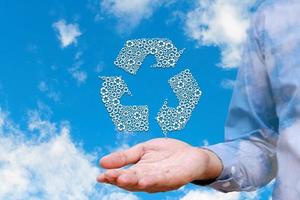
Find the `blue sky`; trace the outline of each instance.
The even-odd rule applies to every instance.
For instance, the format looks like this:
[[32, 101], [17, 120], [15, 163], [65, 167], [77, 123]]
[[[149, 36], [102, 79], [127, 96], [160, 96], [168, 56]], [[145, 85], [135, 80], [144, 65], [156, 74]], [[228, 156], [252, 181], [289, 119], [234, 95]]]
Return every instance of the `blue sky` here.
[[[124, 148], [154, 138], [164, 136], [154, 118], [166, 97], [172, 106], [176, 106], [177, 102], [167, 80], [185, 69], [190, 69], [201, 88], [203, 94], [190, 120], [184, 130], [168, 134], [170, 137], [182, 140], [197, 146], [222, 142], [224, 125], [237, 69], [234, 68], [240, 59], [238, 55], [250, 15], [247, 11], [254, 1], [246, 3], [236, 3], [231, 0], [227, 4], [196, 1], [140, 1], [123, 1], [114, 0], [92, 1], [15, 1], [1, 0], [0, 5], [0, 21], [2, 26], [0, 41], [0, 104], [3, 122], [2, 139], [10, 134], [23, 134], [26, 139], [11, 139], [12, 143], [28, 147], [28, 152], [36, 152], [33, 147], [51, 143], [56, 136], [61, 134], [60, 129], [67, 123], [70, 138], [63, 141], [75, 148], [72, 155], [89, 160], [89, 162], [81, 161], [90, 167], [81, 167], [73, 173], [90, 173], [89, 169], [96, 170], [98, 157], [120, 148]], [[117, 76], [123, 77], [133, 95], [122, 97], [123, 105], [148, 105], [150, 110], [150, 132], [126, 134], [117, 132], [98, 94], [102, 83], [98, 76]], [[112, 64], [126, 40], [141, 38], [157, 38], [155, 37], [170, 38], [178, 49], [185, 49], [175, 68], [167, 69], [154, 69], [150, 67], [155, 61], [154, 57], [148, 56], [136, 75], [132, 75]], [[158, 194], [151, 194], [142, 193], [130, 194], [109, 187], [105, 189], [100, 185], [95, 186], [92, 176], [87, 175], [91, 186], [95, 188], [97, 195], [103, 199], [113, 200], [123, 194], [122, 199], [183, 199], [185, 195], [194, 195], [193, 198], [210, 198], [202, 195], [210, 195], [212, 199], [216, 193], [208, 193], [202, 188], [190, 185], [178, 191]], [[270, 188], [248, 195], [223, 196], [218, 199], [268, 199]], [[17, 190], [21, 196], [37, 197], [48, 199], [46, 186], [39, 186], [36, 193], [30, 193], [25, 189]], [[201, 13], [213, 13], [210, 21], [201, 20]], [[0, 189], [0, 197], [6, 197], [13, 188]], [[237, 26], [235, 28], [217, 25], [224, 22], [222, 18]], [[9, 154], [20, 148], [13, 144], [7, 152]], [[82, 198], [95, 199], [93, 195], [85, 195], [88, 191], [83, 191]], [[12, 131], [6, 121], [11, 121], [16, 131]], [[48, 127], [54, 129], [46, 132], [46, 137], [41, 137]], [[0, 176], [5, 176], [3, 167]], [[35, 180], [23, 178], [31, 183]], [[205, 32], [199, 27], [206, 27]], [[6, 160], [11, 165], [12, 160]], [[14, 182], [17, 186], [21, 182]], [[54, 155], [53, 162], [57, 161]], [[24, 167], [25, 164], [17, 164]], [[60, 198], [63, 194], [57, 194]], [[79, 176], [78, 182], [82, 181]]]

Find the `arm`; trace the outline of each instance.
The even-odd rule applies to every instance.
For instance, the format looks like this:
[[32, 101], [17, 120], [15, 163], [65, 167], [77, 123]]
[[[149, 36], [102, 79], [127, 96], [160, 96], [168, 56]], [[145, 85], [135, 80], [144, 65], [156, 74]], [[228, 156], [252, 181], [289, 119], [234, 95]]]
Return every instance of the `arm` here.
[[222, 161], [223, 165], [223, 169], [221, 174], [216, 181], [210, 184], [205, 184], [223, 192], [240, 191], [247, 191], [254, 190], [265, 185], [273, 179], [277, 171], [276, 151], [275, 153], [278, 134], [278, 118], [276, 112], [276, 107], [272, 92], [272, 85], [270, 84], [269, 75], [273, 72], [266, 61], [268, 58], [264, 51], [265, 48], [263, 26], [263, 16], [258, 16], [254, 20], [249, 33], [249, 39], [244, 53], [242, 66], [240, 67], [228, 115], [225, 131], [225, 143], [213, 145], [207, 148], [216, 153]]

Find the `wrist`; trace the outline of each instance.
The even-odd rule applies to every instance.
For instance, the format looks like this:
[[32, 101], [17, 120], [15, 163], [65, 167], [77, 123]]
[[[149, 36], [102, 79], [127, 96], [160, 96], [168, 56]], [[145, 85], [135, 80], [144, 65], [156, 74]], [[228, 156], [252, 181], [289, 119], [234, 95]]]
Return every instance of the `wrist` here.
[[199, 148], [195, 147], [196, 151], [198, 151], [199, 156], [203, 158], [203, 162], [202, 165], [203, 169], [201, 174], [199, 174], [197, 178], [194, 180], [213, 180], [220, 176], [222, 172], [223, 168], [223, 165], [221, 159], [213, 152], [207, 149], [203, 148]]

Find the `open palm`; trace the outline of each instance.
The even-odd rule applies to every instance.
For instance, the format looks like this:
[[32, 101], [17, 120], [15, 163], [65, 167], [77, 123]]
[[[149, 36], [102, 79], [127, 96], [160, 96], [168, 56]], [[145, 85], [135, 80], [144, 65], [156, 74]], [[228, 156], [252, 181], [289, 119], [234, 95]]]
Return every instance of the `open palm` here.
[[[197, 180], [211, 178], [216, 175], [215, 171], [221, 171], [221, 166], [218, 165], [208, 171], [209, 167], [215, 160], [211, 159], [212, 153], [206, 150], [196, 148], [178, 140], [161, 138], [163, 139], [156, 139], [143, 143], [137, 145], [127, 150], [114, 153], [104, 157], [100, 161], [100, 165], [108, 170], [96, 178], [100, 182], [109, 183], [130, 191], [162, 192], [163, 191], [174, 190], [194, 180]], [[130, 164], [134, 164], [127, 168], [121, 168]]]

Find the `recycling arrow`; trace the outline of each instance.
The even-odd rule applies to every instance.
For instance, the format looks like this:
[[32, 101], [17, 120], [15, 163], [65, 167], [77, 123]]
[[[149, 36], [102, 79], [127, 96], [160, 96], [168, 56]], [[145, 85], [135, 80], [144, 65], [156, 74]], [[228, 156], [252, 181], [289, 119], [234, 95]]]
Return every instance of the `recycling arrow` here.
[[[118, 76], [113, 76], [111, 77], [101, 77], [104, 81], [102, 85], [101, 92], [102, 100], [114, 123], [118, 131], [124, 132], [145, 131], [149, 131], [149, 113], [148, 106], [144, 105], [145, 106], [123, 106], [120, 101], [122, 96], [126, 94], [131, 95], [131, 94], [124, 80]], [[163, 104], [158, 113], [156, 119], [164, 134], [168, 132], [181, 130], [185, 127], [191, 116], [193, 111], [198, 103], [202, 93], [197, 82], [188, 69], [187, 69], [169, 79], [169, 83], [179, 102], [179, 104], [176, 108], [168, 107], [168, 101], [166, 100]], [[150, 39], [143, 39], [129, 40], [121, 50], [116, 59], [114, 64], [132, 74], [136, 74], [145, 58], [147, 55], [151, 54], [155, 56], [157, 63], [152, 67], [163, 67], [165, 68], [174, 67], [184, 50], [184, 49], [179, 51], [169, 39], [163, 38], [154, 38]]]
[[137, 105], [129, 106], [123, 106], [120, 101], [122, 96], [125, 94], [132, 95], [126, 84], [122, 78], [117, 76], [111, 77], [101, 77], [104, 81], [102, 87], [100, 91], [102, 98], [102, 100], [109, 113], [112, 120], [117, 128], [117, 130], [121, 132], [126, 131], [130, 132], [139, 131], [148, 131], [149, 127], [148, 116], [149, 111], [147, 106], [135, 106]]
[[188, 69], [171, 78], [168, 81], [176, 96], [179, 101], [179, 105], [175, 108], [167, 107], [168, 101], [165, 101], [156, 118], [163, 132], [166, 134], [167, 132], [181, 130], [183, 129], [190, 118], [194, 109], [198, 103], [202, 93], [196, 81]]
[[174, 44], [169, 39], [163, 38], [155, 38], [151, 39], [141, 39], [131, 40], [127, 41], [125, 45], [121, 50], [114, 63], [114, 64], [132, 74], [136, 74], [138, 70], [142, 64], [147, 55], [155, 55], [157, 63], [152, 67], [162, 67], [166, 68], [170, 67], [174, 67], [180, 56], [183, 53], [184, 49], [178, 51]]

